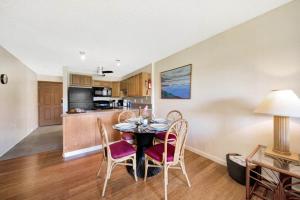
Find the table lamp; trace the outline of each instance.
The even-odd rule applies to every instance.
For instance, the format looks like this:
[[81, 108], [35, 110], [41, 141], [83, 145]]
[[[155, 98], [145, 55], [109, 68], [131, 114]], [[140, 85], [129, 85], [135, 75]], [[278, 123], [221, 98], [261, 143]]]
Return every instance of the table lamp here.
[[299, 157], [298, 154], [292, 153], [290, 152], [289, 143], [289, 117], [300, 117], [300, 100], [296, 94], [291, 90], [273, 90], [266, 96], [260, 104], [255, 110], [255, 113], [260, 113], [272, 115], [274, 120], [274, 143], [273, 148], [266, 148], [265, 154], [270, 156], [288, 160], [295, 161], [299, 161]]

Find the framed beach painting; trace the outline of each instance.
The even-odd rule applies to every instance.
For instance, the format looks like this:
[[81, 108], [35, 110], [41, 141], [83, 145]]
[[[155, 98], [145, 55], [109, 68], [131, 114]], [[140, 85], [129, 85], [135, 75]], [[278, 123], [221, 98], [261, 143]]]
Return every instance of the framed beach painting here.
[[164, 99], [190, 99], [191, 97], [191, 81], [192, 65], [190, 64], [188, 65], [187, 65], [170, 70], [162, 72], [161, 73], [161, 98]]

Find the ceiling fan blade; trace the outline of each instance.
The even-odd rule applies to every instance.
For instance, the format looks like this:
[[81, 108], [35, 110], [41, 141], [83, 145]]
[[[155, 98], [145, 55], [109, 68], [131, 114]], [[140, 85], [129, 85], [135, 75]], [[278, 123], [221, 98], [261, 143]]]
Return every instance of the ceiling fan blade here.
[[109, 70], [103, 70], [102, 73], [113, 73], [113, 71]]

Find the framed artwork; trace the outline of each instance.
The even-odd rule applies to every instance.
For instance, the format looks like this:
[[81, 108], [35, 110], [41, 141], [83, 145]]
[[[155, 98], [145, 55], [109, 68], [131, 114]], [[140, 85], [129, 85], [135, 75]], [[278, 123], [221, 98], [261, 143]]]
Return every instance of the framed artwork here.
[[190, 64], [188, 65], [187, 65], [170, 70], [162, 72], [161, 73], [161, 98], [164, 99], [190, 99], [191, 97], [191, 85], [192, 65]]

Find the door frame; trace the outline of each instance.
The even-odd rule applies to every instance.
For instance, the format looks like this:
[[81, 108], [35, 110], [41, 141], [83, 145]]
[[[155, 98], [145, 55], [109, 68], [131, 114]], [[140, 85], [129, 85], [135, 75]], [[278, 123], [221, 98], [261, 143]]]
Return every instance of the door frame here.
[[[39, 127], [43, 127], [45, 126], [41, 126], [40, 121], [40, 101], [39, 88], [39, 84], [42, 83], [48, 83], [61, 84], [62, 88], [63, 91], [63, 82], [55, 81], [37, 81], [37, 93], [38, 109], [38, 125]], [[63, 107], [62, 104], [61, 102], [61, 107]], [[53, 125], [55, 125], [54, 123]], [[57, 125], [59, 125], [58, 123]], [[51, 126], [50, 124], [49, 126]]]

